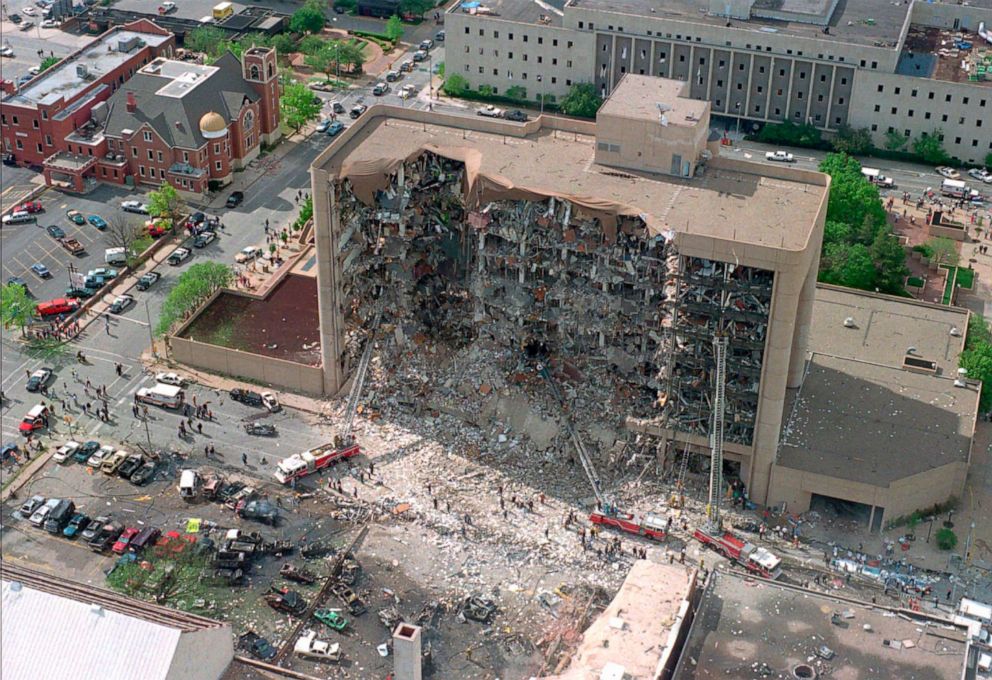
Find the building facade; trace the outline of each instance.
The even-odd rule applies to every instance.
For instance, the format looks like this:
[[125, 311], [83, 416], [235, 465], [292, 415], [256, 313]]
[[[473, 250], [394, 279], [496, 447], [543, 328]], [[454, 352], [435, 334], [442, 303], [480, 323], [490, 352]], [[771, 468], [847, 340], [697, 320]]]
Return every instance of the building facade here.
[[776, 11], [759, 2], [728, 3], [702, 0], [678, 0], [660, 5], [649, 0], [570, 0], [562, 4], [533, 3], [526, 0], [492, 0], [477, 7], [455, 5], [446, 15], [446, 73], [463, 75], [475, 89], [486, 84], [502, 95], [510, 88], [523, 88], [530, 100], [540, 95], [563, 96], [574, 83], [592, 82], [605, 97], [626, 73], [672, 78], [689, 83], [691, 96], [711, 103], [713, 115], [739, 120], [743, 131], [768, 122], [809, 123], [829, 134], [844, 125], [868, 128], [877, 146], [884, 147], [888, 131], [900, 132], [908, 141], [940, 129], [946, 151], [964, 163], [981, 164], [992, 149], [992, 41], [992, 0], [980, 0], [965, 4], [915, 2], [894, 4], [877, 0], [855, 3], [827, 3], [804, 6], [786, 1]]
[[232, 173], [257, 156], [261, 145], [274, 143], [280, 136], [276, 55], [272, 48], [248, 48], [240, 60], [228, 52], [211, 66], [171, 59], [175, 38], [152, 23], [144, 20], [113, 29], [20, 88], [7, 94], [1, 102], [3, 148], [18, 164], [42, 168], [48, 185], [83, 193], [100, 181], [131, 185], [168, 183], [187, 194], [200, 194], [230, 181]]

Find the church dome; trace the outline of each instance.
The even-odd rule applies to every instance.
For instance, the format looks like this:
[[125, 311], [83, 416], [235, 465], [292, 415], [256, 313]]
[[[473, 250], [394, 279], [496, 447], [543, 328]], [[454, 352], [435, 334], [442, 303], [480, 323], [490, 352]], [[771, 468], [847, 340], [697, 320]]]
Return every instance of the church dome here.
[[204, 137], [209, 139], [218, 138], [225, 136], [227, 132], [227, 124], [221, 115], [215, 112], [211, 111], [203, 115], [199, 121], [199, 125], [201, 133]]

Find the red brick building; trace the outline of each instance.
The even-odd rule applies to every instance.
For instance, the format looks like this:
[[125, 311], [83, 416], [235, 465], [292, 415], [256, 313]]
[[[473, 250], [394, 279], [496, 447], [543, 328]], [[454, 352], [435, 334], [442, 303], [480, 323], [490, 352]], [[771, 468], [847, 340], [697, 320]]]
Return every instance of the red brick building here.
[[99, 181], [127, 184], [171, 184], [178, 190], [196, 195], [229, 182], [234, 171], [258, 155], [261, 143], [272, 143], [280, 137], [276, 53], [271, 48], [249, 48], [240, 61], [230, 52], [210, 66], [171, 59], [175, 37], [148, 20], [143, 20], [113, 29], [14, 92], [7, 93], [0, 102], [0, 132], [5, 150], [21, 165], [40, 166], [49, 185], [77, 192], [89, 191]]

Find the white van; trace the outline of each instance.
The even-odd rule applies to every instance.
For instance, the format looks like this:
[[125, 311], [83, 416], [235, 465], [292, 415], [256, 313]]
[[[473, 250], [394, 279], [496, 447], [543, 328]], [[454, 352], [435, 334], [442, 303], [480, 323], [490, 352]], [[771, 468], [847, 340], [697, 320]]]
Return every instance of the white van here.
[[135, 395], [136, 402], [137, 401], [166, 408], [178, 408], [185, 401], [185, 396], [181, 387], [173, 385], [168, 385], [159, 383], [150, 388], [142, 388], [137, 391]]
[[2, 224], [6, 225], [9, 224], [16, 224], [34, 222], [36, 221], [36, 217], [26, 211], [15, 211], [2, 217]]
[[189, 499], [196, 497], [198, 492], [200, 479], [196, 470], [189, 469], [185, 469], [181, 471], [179, 487], [179, 493], [182, 498]]
[[873, 168], [863, 167], [861, 171], [862, 175], [872, 183], [882, 187], [891, 188], [895, 186], [895, 183], [893, 179], [882, 174], [880, 170]]
[[109, 248], [105, 249], [105, 263], [111, 265], [126, 266], [127, 262], [127, 252], [125, 248], [121, 247], [117, 247], [113, 248]]
[[941, 192], [944, 195], [962, 199], [966, 194], [968, 190], [965, 181], [946, 179], [942, 181]]

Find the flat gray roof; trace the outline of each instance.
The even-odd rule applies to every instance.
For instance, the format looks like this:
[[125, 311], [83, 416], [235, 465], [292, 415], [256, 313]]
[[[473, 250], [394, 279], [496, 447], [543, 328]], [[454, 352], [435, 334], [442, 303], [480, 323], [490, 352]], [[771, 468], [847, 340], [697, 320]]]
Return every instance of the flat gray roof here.
[[[823, 34], [821, 25], [753, 18], [746, 20], [731, 19], [732, 29], [753, 29], [758, 41], [763, 36], [772, 41], [776, 35], [797, 36], [846, 43], [873, 45], [884, 43], [894, 47], [900, 36], [901, 30], [910, 8], [910, 3], [899, 3], [888, 0], [847, 0], [838, 3], [829, 21], [830, 34]], [[655, 0], [569, 0], [567, 6], [635, 17], [646, 16], [660, 20], [668, 19], [709, 26], [725, 27], [727, 18], [709, 15], [710, 0], [666, 0], [662, 3]], [[627, 32], [640, 33], [635, 22], [623, 26]], [[976, 0], [975, 5], [984, 6], [991, 0]], [[760, 11], [765, 3], [756, 3], [755, 11]]]
[[[106, 34], [86, 47], [78, 54], [56, 65], [29, 82], [17, 92], [7, 97], [2, 101], [27, 106], [51, 105], [62, 99], [70, 100], [92, 84], [96, 80], [124, 64], [134, 56], [134, 50], [127, 52], [116, 51], [119, 42], [134, 39], [142, 40], [145, 45], [157, 47], [169, 40], [172, 35], [161, 35], [122, 29], [117, 29]], [[76, 67], [81, 64], [85, 65], [91, 77], [85, 80], [77, 74]]]
[[[674, 676], [675, 680], [710, 680], [718, 678], [792, 678], [795, 665], [802, 663], [821, 668], [819, 677], [841, 679], [960, 680], [964, 667], [966, 644], [963, 630], [924, 616], [911, 617], [847, 600], [837, 600], [813, 591], [762, 581], [757, 582], [730, 573], [715, 571], [702, 597]], [[837, 654], [827, 662], [815, 658], [815, 651], [823, 644]], [[853, 614], [843, 620], [843, 627], [830, 623], [833, 612]], [[886, 640], [899, 641], [898, 648], [882, 644]]]
[[498, 0], [477, 0], [479, 8], [463, 8], [461, 3], [457, 3], [450, 9], [449, 13], [475, 14], [480, 17], [487, 18], [494, 18], [523, 23], [542, 23], [549, 26], [562, 26], [564, 0]]
[[[913, 356], [937, 362], [938, 374], [952, 377], [957, 371], [958, 358], [963, 348], [968, 319], [968, 310], [918, 302], [908, 299], [867, 293], [833, 286], [819, 285], [816, 292], [809, 344], [811, 352], [853, 359], [888, 366], [901, 367], [908, 348], [915, 348]], [[853, 319], [854, 327], [846, 328], [843, 321], [848, 318]], [[957, 336], [951, 333], [957, 328]]]
[[[479, 172], [498, 177], [512, 185], [540, 192], [595, 198], [632, 207], [646, 216], [648, 225], [666, 225], [676, 232], [693, 234], [792, 251], [805, 250], [826, 187], [764, 176], [762, 164], [747, 164], [754, 173], [709, 166], [703, 176], [688, 179], [596, 165], [594, 136], [542, 129], [521, 138], [472, 128], [475, 118], [435, 112], [419, 123], [420, 112], [378, 105], [368, 111], [313, 164], [337, 176], [343, 164], [390, 159], [404, 159], [427, 147], [444, 156], [446, 150], [462, 156], [469, 149], [480, 155]], [[479, 120], [490, 129], [520, 130], [514, 124]]]
[[658, 120], [662, 114], [657, 105], [664, 105], [666, 123], [672, 125], [694, 127], [699, 124], [709, 108], [709, 102], [693, 99], [688, 96], [688, 82], [629, 73], [624, 75], [599, 110], [597, 115], [608, 115], [641, 120], [648, 119]]

